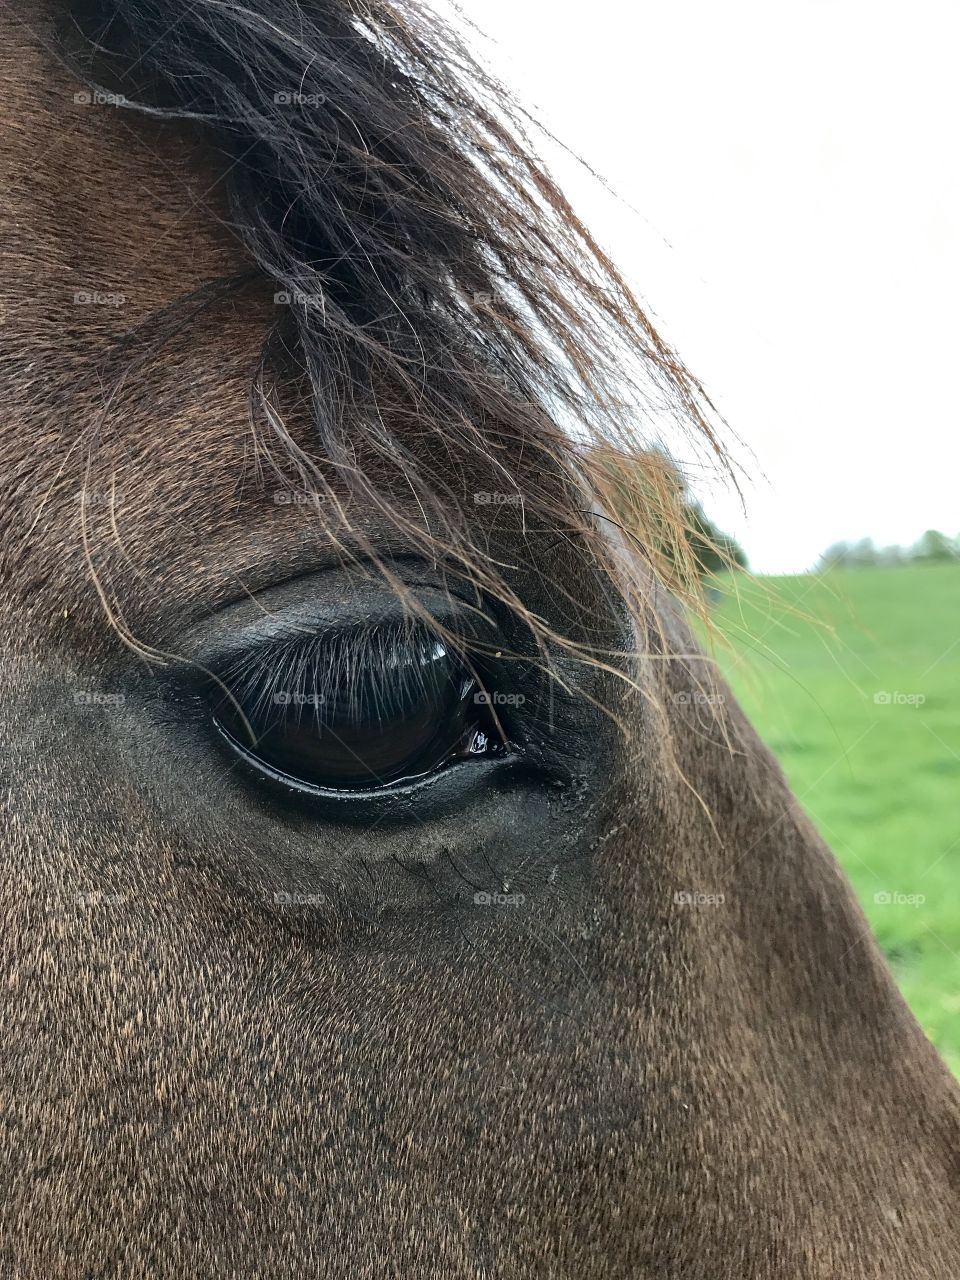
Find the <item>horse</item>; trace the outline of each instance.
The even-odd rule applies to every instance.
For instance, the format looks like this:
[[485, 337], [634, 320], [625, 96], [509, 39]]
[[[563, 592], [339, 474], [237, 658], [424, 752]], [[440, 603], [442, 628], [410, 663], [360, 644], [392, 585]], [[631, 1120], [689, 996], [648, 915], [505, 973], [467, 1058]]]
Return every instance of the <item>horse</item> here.
[[960, 1274], [957, 1086], [903, 1002], [848, 883], [692, 631], [682, 520], [651, 467], [635, 488], [635, 522], [617, 520], [596, 450], [632, 459], [663, 415], [720, 461], [725, 441], [706, 394], [661, 336], [538, 160], [533, 124], [473, 58], [460, 32], [411, 0], [6, 0], [2, 8], [2, 452], [3, 770], [0, 1273], [12, 1280], [336, 1279], [939, 1280]]

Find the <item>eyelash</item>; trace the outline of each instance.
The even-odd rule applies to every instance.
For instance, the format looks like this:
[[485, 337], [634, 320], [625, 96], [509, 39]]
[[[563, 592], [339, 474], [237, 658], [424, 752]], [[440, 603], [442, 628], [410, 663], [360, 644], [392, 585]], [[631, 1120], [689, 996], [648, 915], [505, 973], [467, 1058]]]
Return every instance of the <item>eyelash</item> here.
[[369, 690], [386, 691], [388, 676], [394, 681], [392, 692], [400, 698], [427, 692], [426, 675], [441, 643], [452, 656], [464, 663], [465, 677], [474, 665], [450, 643], [420, 625], [384, 624], [348, 630], [335, 629], [243, 653], [214, 674], [212, 693], [226, 694], [260, 713], [286, 696], [300, 706], [314, 704], [335, 692], [339, 702], [348, 701], [361, 715], [368, 709], [375, 714], [383, 708], [362, 705]]

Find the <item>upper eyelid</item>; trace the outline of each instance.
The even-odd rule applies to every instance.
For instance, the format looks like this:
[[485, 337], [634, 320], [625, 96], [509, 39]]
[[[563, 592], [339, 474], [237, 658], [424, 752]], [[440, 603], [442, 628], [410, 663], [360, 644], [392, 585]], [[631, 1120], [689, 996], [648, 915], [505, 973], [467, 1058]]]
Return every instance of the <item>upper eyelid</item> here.
[[[243, 658], [261, 653], [269, 657], [307, 645], [317, 639], [381, 629], [400, 631], [404, 628], [429, 627], [417, 614], [399, 609], [397, 598], [392, 598], [377, 612], [345, 622], [331, 617], [320, 608], [312, 617], [309, 608], [303, 608], [292, 618], [285, 618], [279, 613], [272, 613], [253, 624], [228, 631], [215, 644], [207, 645], [188, 666], [200, 666], [218, 675]], [[506, 643], [497, 620], [491, 613], [452, 593], [434, 594], [433, 607], [426, 607], [426, 616], [436, 623], [436, 630], [447, 635], [453, 646], [484, 645], [481, 629], [489, 633], [490, 644]]]
[[[202, 667], [215, 672], [222, 670], [241, 655], [263, 650], [268, 653], [281, 651], [288, 646], [306, 642], [322, 633], [328, 635], [377, 627], [415, 625], [421, 614], [404, 606], [400, 598], [391, 591], [376, 594], [368, 612], [358, 605], [363, 600], [343, 590], [336, 592], [335, 601], [345, 600], [335, 613], [326, 591], [318, 591], [316, 601], [299, 599], [282, 609], [260, 610], [252, 619], [231, 625], [232, 609], [218, 619], [213, 638], [195, 644], [187, 638], [187, 651], [182, 662], [185, 668]], [[448, 586], [441, 591], [435, 584], [407, 581], [426, 616], [456, 635], [462, 632], [469, 641], [473, 631], [487, 630], [492, 634], [501, 629], [494, 613], [479, 606], [477, 601]]]
[[[427, 646], [435, 646], [439, 637], [433, 636], [424, 628], [381, 625], [367, 628], [327, 629], [311, 637], [246, 651], [216, 674], [217, 683], [226, 685], [234, 696], [243, 697], [256, 692], [260, 701], [281, 690], [302, 691], [338, 683], [348, 686], [356, 686], [360, 672], [386, 673], [391, 666], [409, 672], [413, 664], [401, 662], [419, 645], [426, 657]], [[384, 660], [391, 656], [398, 660], [393, 663]], [[422, 670], [425, 664], [421, 663], [416, 666]]]

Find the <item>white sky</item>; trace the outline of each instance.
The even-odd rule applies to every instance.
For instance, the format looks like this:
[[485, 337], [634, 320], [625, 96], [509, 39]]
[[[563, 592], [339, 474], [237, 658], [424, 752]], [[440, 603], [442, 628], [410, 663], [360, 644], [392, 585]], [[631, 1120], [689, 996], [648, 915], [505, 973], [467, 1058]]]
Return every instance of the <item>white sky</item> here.
[[584, 171], [564, 162], [555, 168], [567, 193], [652, 309], [664, 333], [703, 382], [746, 447], [736, 454], [749, 475], [746, 518], [734, 493], [701, 489], [709, 514], [742, 540], [754, 569], [764, 572], [802, 571], [835, 539], [871, 536], [879, 543], [912, 541], [929, 526], [960, 533], [960, 434], [955, 396], [960, 304], [960, 7], [955, 0], [793, 0], [789, 5], [753, 0], [460, 0], [465, 10], [496, 42], [484, 55], [549, 128], [608, 180], [623, 202], [612, 199]]

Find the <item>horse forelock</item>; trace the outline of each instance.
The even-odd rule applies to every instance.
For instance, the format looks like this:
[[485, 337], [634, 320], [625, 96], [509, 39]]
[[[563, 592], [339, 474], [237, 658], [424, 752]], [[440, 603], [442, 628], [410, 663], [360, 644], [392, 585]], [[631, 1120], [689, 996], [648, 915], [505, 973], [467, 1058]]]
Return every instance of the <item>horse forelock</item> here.
[[[127, 138], [170, 166], [168, 131], [190, 157], [194, 219], [173, 208], [174, 237], [188, 241], [204, 228], [192, 261], [209, 263], [206, 276], [184, 268], [186, 246], [177, 245], [165, 272], [151, 258], [135, 283], [143, 307], [128, 305], [97, 351], [94, 394], [102, 394], [91, 432], [99, 448], [130, 387], [213, 307], [259, 298], [262, 351], [244, 345], [252, 389], [249, 419], [255, 461], [322, 499], [326, 532], [346, 554], [378, 555], [356, 512], [417, 553], [442, 561], [521, 612], [524, 603], [493, 566], [499, 555], [486, 526], [515, 527], [573, 541], [639, 613], [647, 579], [629, 581], [629, 557], [611, 557], [607, 530], [597, 530], [590, 490], [604, 479], [588, 463], [599, 443], [618, 456], [638, 454], [648, 428], [643, 409], [651, 404], [718, 449], [709, 405], [697, 384], [658, 335], [618, 273], [566, 203], [526, 139], [525, 121], [452, 30], [414, 4], [170, 3], [165, 0], [54, 5], [48, 44], [79, 78], [100, 114], [114, 115]], [[100, 225], [73, 237], [88, 247], [91, 237], [136, 244], [143, 232], [116, 153], [91, 149], [88, 162], [109, 190]], [[646, 485], [630, 536], [670, 565], [687, 554], [680, 509], [668, 488]]]

